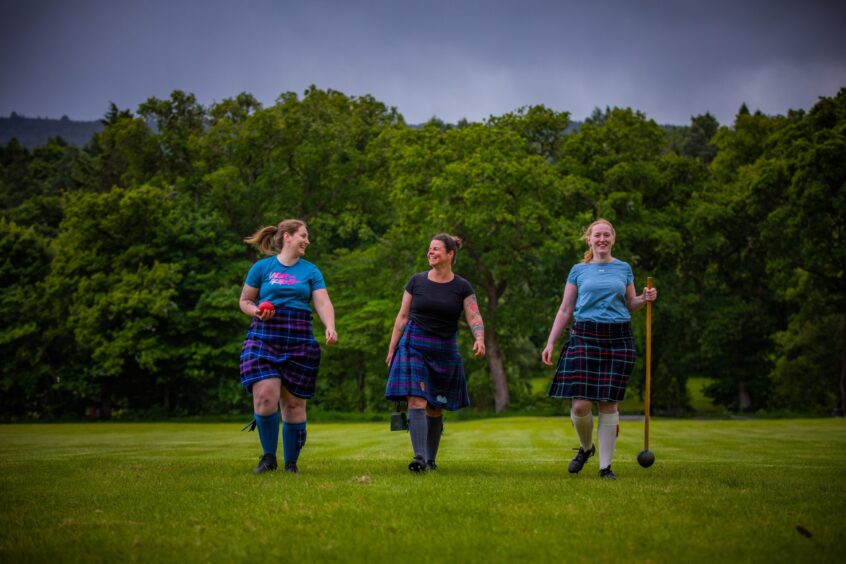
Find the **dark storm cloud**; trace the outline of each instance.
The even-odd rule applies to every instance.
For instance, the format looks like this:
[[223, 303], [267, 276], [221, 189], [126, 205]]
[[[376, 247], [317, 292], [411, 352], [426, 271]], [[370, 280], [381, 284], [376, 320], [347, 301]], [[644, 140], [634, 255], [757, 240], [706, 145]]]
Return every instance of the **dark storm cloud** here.
[[661, 122], [687, 123], [691, 115], [712, 111], [723, 123], [730, 121], [742, 101], [769, 114], [810, 107], [820, 95], [832, 96], [846, 81], [846, 36], [840, 30], [846, 10], [834, 2], [808, 1], [601, 1], [591, 2], [431, 0], [427, 1], [205, 2], [199, 0], [36, 2], [4, 2], [0, 28], [0, 115], [14, 110], [23, 114], [96, 118], [103, 114], [109, 101], [134, 109], [149, 96], [166, 97], [173, 88], [191, 91], [205, 104], [248, 90], [268, 105], [284, 91], [301, 91], [311, 83], [355, 95], [368, 93], [399, 109], [411, 123], [436, 115], [451, 122], [464, 117], [474, 120], [510, 111], [522, 105], [542, 103], [582, 119], [596, 106], [630, 106]]

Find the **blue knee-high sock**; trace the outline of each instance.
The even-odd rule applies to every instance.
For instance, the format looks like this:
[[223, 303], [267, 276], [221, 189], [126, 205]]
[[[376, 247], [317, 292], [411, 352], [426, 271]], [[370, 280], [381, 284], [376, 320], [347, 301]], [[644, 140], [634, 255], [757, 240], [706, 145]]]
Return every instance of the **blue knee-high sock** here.
[[293, 423], [283, 422], [282, 429], [284, 459], [285, 463], [296, 463], [300, 452], [306, 441], [306, 421], [299, 423]]
[[278, 446], [280, 414], [278, 411], [271, 415], [265, 416], [254, 414], [256, 419], [259, 437], [264, 453], [276, 455]]

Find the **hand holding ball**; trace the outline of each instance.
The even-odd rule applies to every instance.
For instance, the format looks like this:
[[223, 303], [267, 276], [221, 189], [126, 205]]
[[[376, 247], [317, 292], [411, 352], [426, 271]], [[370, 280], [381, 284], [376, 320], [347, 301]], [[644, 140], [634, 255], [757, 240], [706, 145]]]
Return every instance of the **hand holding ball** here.
[[265, 312], [271, 312], [271, 317], [275, 311], [275, 307], [272, 302], [268, 301], [264, 301], [259, 304], [258, 309], [258, 313], [257, 315], [263, 319], [266, 317], [262, 315]]

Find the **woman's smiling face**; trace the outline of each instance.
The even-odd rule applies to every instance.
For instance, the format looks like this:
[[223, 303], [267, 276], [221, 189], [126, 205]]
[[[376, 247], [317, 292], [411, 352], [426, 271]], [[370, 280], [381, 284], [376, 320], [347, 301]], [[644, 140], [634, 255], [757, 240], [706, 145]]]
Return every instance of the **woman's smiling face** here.
[[615, 241], [615, 235], [610, 225], [605, 223], [598, 223], [592, 227], [589, 239], [589, 243], [594, 256], [606, 256], [610, 253]]
[[310, 244], [309, 240], [308, 231], [304, 226], [301, 227], [292, 235], [285, 237], [286, 245], [294, 248], [296, 255], [301, 257], [304, 256], [306, 249]]
[[445, 262], [446, 260], [446, 264], [451, 264], [452, 260], [452, 256], [446, 249], [445, 245], [441, 240], [431, 240], [427, 255], [430, 266], [434, 267]]

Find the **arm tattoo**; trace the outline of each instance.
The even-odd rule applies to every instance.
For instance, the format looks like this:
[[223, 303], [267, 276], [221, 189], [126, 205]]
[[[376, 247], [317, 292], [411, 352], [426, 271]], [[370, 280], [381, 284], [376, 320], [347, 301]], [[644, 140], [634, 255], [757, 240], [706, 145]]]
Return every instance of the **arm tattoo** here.
[[479, 315], [479, 310], [476, 297], [475, 295], [471, 295], [466, 299], [467, 303], [467, 308], [471, 314]]
[[475, 339], [484, 339], [484, 326], [480, 317], [476, 319], [474, 319], [474, 323], [471, 324], [471, 330], [473, 334]]
[[471, 331], [476, 339], [484, 338], [484, 325], [479, 310], [476, 297], [475, 295], [470, 295], [465, 301], [467, 316]]

